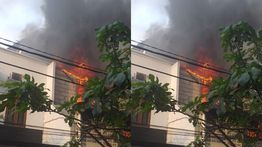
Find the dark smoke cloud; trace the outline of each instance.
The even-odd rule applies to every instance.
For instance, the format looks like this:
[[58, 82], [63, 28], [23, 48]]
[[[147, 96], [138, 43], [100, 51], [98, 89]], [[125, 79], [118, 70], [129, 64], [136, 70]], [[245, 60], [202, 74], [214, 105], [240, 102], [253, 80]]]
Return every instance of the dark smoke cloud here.
[[226, 26], [230, 24], [235, 23], [242, 20], [247, 22], [256, 28], [260, 28], [262, 24], [262, 1], [260, 0], [170, 0], [168, 5], [166, 8], [169, 18], [169, 24], [168, 28], [162, 28], [159, 26], [154, 25], [149, 29], [147, 34], [147, 38], [144, 42], [163, 48], [168, 49], [173, 52], [179, 54], [199, 60], [204, 59], [203, 56], [207, 58], [212, 60], [213, 63], [221, 66], [224, 65], [223, 56], [223, 49], [220, 48], [219, 35], [219, 28]]
[[98, 58], [99, 52], [96, 47], [95, 34], [95, 28], [105, 25], [117, 20], [123, 22], [130, 27], [131, 16], [130, 15], [130, 0], [44, 0], [43, 12], [45, 17], [45, 28], [39, 28], [33, 25], [28, 25], [24, 31], [24, 38], [20, 41], [23, 43], [36, 48], [65, 57], [66, 58], [74, 59], [78, 58], [87, 59], [89, 65], [94, 66], [100, 66]]

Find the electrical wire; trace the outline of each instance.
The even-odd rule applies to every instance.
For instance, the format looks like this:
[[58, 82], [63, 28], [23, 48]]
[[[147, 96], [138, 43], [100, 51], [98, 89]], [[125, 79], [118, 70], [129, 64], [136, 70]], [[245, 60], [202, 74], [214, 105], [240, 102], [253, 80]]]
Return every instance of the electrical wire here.
[[154, 69], [150, 68], [140, 65], [133, 63], [131, 63], [131, 65], [146, 69], [152, 71], [156, 72], [169, 76], [183, 80], [194, 83], [205, 86], [209, 86], [208, 85], [195, 81], [194, 81], [190, 79], [185, 78], [178, 76], [167, 73]]
[[[153, 46], [143, 42], [134, 40], [130, 40], [132, 41], [138, 44], [139, 44], [149, 47], [153, 49], [158, 50], [162, 52], [164, 52], [178, 57], [189, 60], [195, 62], [196, 62], [203, 65], [204, 64], [206, 63], [204, 63], [199, 61], [191, 58], [180, 55], [172, 52], [170, 52], [166, 50], [162, 49], [158, 47]], [[212, 66], [215, 68], [220, 69], [226, 71], [226, 69], [219, 67], [213, 64], [207, 64], [211, 67]]]
[[[41, 132], [45, 135], [56, 136], [66, 136], [71, 137], [72, 135], [76, 135], [77, 131], [72, 131], [59, 129], [53, 128], [44, 127], [31, 125], [24, 125], [31, 128], [41, 128], [43, 132]], [[195, 135], [199, 135], [203, 132], [199, 131], [195, 131], [189, 130], [182, 132], [179, 130], [186, 130], [184, 129], [172, 128], [177, 130], [179, 131], [174, 131], [166, 130], [168, 131], [167, 134], [170, 135], [188, 136], [190, 136], [194, 137]], [[12, 125], [13, 127], [17, 127], [21, 128], [19, 126], [15, 126], [20, 124], [7, 122], [1, 121], [0, 122], [7, 124], [13, 124]], [[88, 134], [86, 133], [88, 132], [82, 131], [81, 130], [82, 135], [86, 135], [85, 136], [86, 138]], [[49, 130], [56, 130], [54, 131], [47, 131]], [[109, 138], [107, 139], [111, 139], [113, 138]], [[61, 132], [56, 132], [59, 131]], [[6, 125], [8, 126], [10, 125]], [[156, 126], [155, 124], [154, 126]], [[154, 129], [153, 127], [152, 129]], [[88, 138], [90, 138], [89, 136]], [[48, 130], [45, 130], [46, 129]], [[190, 133], [191, 132], [193, 133]]]
[[185, 63], [189, 63], [188, 64], [200, 67], [214, 71], [225, 74], [230, 75], [230, 73], [229, 72], [218, 69], [211, 67], [207, 66], [194, 62], [189, 61], [184, 59], [182, 59], [175, 57], [162, 53], [154, 51], [151, 50], [140, 46], [131, 44], [132, 47], [143, 50], [149, 52], [153, 54], [159, 55], [167, 58], [177, 60]]
[[[28, 48], [29, 49], [45, 54], [46, 54], [50, 56], [56, 57], [61, 59], [72, 63], [73, 64], [81, 64], [79, 63], [74, 61], [60, 56], [46, 52], [43, 51], [29, 46], [25, 45], [21, 43], [17, 42], [1, 37], [0, 38], [1, 39], [8, 42], [13, 43], [16, 45], [17, 45]], [[145, 43], [139, 42], [134, 40], [130, 40], [137, 43], [142, 44], [146, 46], [151, 48], [156, 49], [163, 52], [174, 55], [178, 57], [180, 57], [186, 59], [202, 64], [205, 64], [203, 63], [202, 63], [194, 59], [193, 59], [180, 55], [170, 52], [167, 51], [153, 46]], [[87, 67], [99, 70], [103, 71], [102, 70], [94, 67], [89, 66], [85, 66]], [[215, 67], [218, 68], [220, 67]], [[222, 69], [221, 67], [220, 69]], [[223, 70], [225, 70], [224, 68]]]
[[[76, 131], [73, 131], [61, 129], [46, 127], [39, 126], [33, 125], [23, 124], [25, 126], [31, 128], [36, 128], [41, 130], [45, 130], [49, 131], [47, 130], [58, 131], [68, 133], [76, 133]], [[170, 127], [162, 126], [158, 125], [150, 124], [151, 127], [162, 128], [168, 130], [174, 130], [178, 131], [191, 132], [198, 133], [201, 131], [195, 131], [186, 129], [178, 128]], [[16, 123], [8, 122], [4, 121], [0, 121], [0, 122], [6, 124], [4, 125], [18, 126], [22, 124]], [[132, 125], [133, 125], [146, 128], [149, 127], [145, 124], [139, 123], [132, 123]]]
[[[57, 77], [52, 76], [45, 74], [43, 74], [43, 73], [32, 70], [25, 68], [15, 65], [1, 61], [0, 62], [0, 63], [4, 64], [18, 68], [26, 70], [32, 72], [46, 76], [57, 79]], [[66, 82], [68, 82], [73, 84], [77, 84], [80, 85], [77, 83], [75, 83], [71, 81], [69, 81], [62, 79], [58, 78], [58, 80], [62, 80]], [[176, 78], [180, 78], [178, 77], [176, 76]], [[159, 70], [158, 72], [160, 72]]]
[[39, 72], [31, 69], [25, 68], [20, 66], [5, 62], [0, 60], [0, 63], [3, 64], [17, 68], [25, 70], [31, 72], [42, 75], [48, 77], [56, 79], [62, 81], [66, 82], [80, 86], [84, 86], [84, 85], [71, 81], [67, 80], [54, 76]]
[[200, 131], [189, 130], [187, 129], [177, 128], [171, 127], [163, 126], [152, 124], [146, 124], [134, 122], [132, 122], [132, 126], [140, 127], [147, 128], [148, 128], [149, 125], [151, 128], [161, 128], [165, 130], [171, 130], [182, 131], [187, 132], [200, 133]]
[[[61, 80], [65, 82], [66, 82], [79, 85], [81, 86], [85, 86], [83, 85], [81, 85], [77, 83], [70, 81], [55, 77], [55, 76], [48, 75], [43, 73], [39, 72], [29, 69], [15, 65], [1, 61], [0, 62], [0, 63], [4, 64], [18, 68], [26, 70], [32, 72], [46, 76], [56, 79]], [[185, 80], [199, 84], [202, 84], [194, 81], [191, 81], [187, 79], [184, 79], [180, 77], [172, 75], [165, 73], [166, 74], [173, 77], [179, 78], [183, 80]], [[139, 67], [145, 68], [147, 69], [152, 70], [152, 69], [144, 67], [145, 66], [141, 66]], [[163, 72], [155, 70], [153, 71], [158, 72], [163, 73]], [[136, 65], [135, 63], [134, 65]]]
[[[39, 74], [45, 76], [59, 80], [70, 83], [81, 86], [85, 86], [83, 85], [82, 85], [78, 83], [71, 81], [56, 77], [57, 76], [53, 76], [39, 72], [31, 69], [25, 68], [20, 66], [5, 62], [0, 60], [0, 63], [14, 67], [28, 71]], [[194, 81], [193, 80], [181, 77], [170, 74], [156, 70], [155, 69], [147, 68], [147, 67], [132, 63], [132, 65], [140, 67], [146, 69], [157, 72], [173, 77], [183, 80], [194, 83], [199, 84], [205, 86], [209, 86], [202, 83]]]
[[[42, 130], [46, 130], [44, 129], [49, 130], [64, 132], [75, 133], [69, 130], [59, 129], [55, 128], [45, 127], [33, 125], [24, 124], [22, 125], [27, 127], [30, 128], [34, 128]], [[20, 124], [21, 125], [23, 124], [9, 122], [4, 121], [0, 121], [2, 123], [5, 125], [10, 126], [17, 126], [17, 128]]]
[[[71, 62], [72, 64], [76, 64], [78, 65], [82, 63], [76, 62], [74, 61], [60, 56], [46, 52], [43, 51], [39, 49], [31, 47], [27, 45], [17, 42], [1, 37], [0, 38], [0, 39], [8, 42], [13, 43], [16, 45], [22, 46], [23, 47], [27, 47], [25, 48], [30, 49], [44, 54], [58, 58], [59, 58], [66, 61]], [[84, 65], [87, 67], [98, 70], [102, 71], [102, 69], [97, 68], [90, 66]]]
[[[131, 64], [139, 67], [145, 68], [149, 70], [161, 73], [167, 75], [177, 78], [179, 78], [186, 81], [192, 82], [206, 86], [208, 86], [204, 84], [199, 82], [193, 81], [193, 80], [181, 77], [170, 74], [155, 70], [156, 69], [152, 69], [136, 64], [133, 63]], [[14, 46], [11, 46], [4, 43], [0, 42], [0, 44], [3, 44], [12, 48], [13, 48], [24, 51], [30, 53], [41, 56], [42, 57], [49, 59], [54, 59], [46, 56], [42, 56], [42, 55], [30, 52], [27, 51]], [[30, 71], [33, 72], [44, 75], [46, 75], [46, 76], [54, 78], [68, 82], [69, 82], [69, 81], [59, 78], [55, 77], [45, 74], [35, 71]], [[71, 65], [73, 66], [80, 67], [78, 68], [82, 68], [86, 69], [84, 67], [77, 65]], [[79, 85], [81, 84], [70, 81], [71, 82], [75, 84]], [[23, 69], [28, 70], [30, 69], [26, 69], [25, 68]], [[55, 61], [57, 61], [56, 58]], [[1, 61], [2, 63], [4, 62], [2, 61]], [[66, 63], [68, 63], [67, 61]], [[14, 66], [13, 64], [12, 66]], [[83, 86], [82, 84], [81, 86]]]
[[21, 128], [21, 125], [25, 126], [25, 127], [33, 129], [31, 128], [33, 128], [37, 130], [42, 130], [43, 132], [43, 134], [51, 135], [62, 136], [67, 136], [76, 135], [76, 134], [81, 132], [83, 134], [87, 134], [87, 131], [85, 131], [81, 130], [80, 132], [76, 131], [73, 131], [61, 129], [46, 127], [39, 126], [33, 125], [23, 124], [8, 122], [4, 121], [0, 121], [0, 122], [4, 124], [2, 125], [16, 127]]
[[[42, 73], [32, 70], [15, 65], [1, 61], [0, 62], [0, 63], [12, 66], [18, 68], [22, 69], [39, 74], [53, 78], [67, 82], [74, 84], [80, 85], [77, 83], [75, 83], [71, 81], [69, 81], [59, 78]], [[132, 63], [132, 65], [147, 69], [153, 71], [160, 73], [177, 78], [179, 78], [186, 81], [192, 82], [206, 86], [208, 86], [201, 83], [195, 81], [189, 80], [191, 79], [182, 78], [178, 76], [173, 75], [166, 73], [153, 69], [147, 68], [147, 67]], [[20, 48], [12, 46], [10, 46], [1, 42], [0, 43], [1, 44], [11, 47], [9, 48], [13, 48], [24, 51], [28, 53], [31, 53]], [[217, 70], [218, 69], [214, 69], [207, 67], [203, 66], [201, 67], [205, 68], [219, 72], [221, 72], [221, 71]], [[51, 59], [53, 58], [49, 58], [51, 57], [43, 56], [39, 54], [32, 53], [32, 54], [40, 56], [46, 58]], [[80, 68], [84, 68], [81, 66], [75, 65], [71, 65], [74, 66], [78, 67]], [[142, 47], [135, 46], [135, 47], [142, 49], [140, 48]], [[144, 48], [141, 48], [144, 50], [149, 51]], [[58, 61], [57, 60], [57, 59], [52, 59], [54, 60]], [[185, 62], [186, 61], [180, 60], [181, 61]], [[202, 66], [200, 65], [195, 65], [198, 66]], [[226, 73], [224, 72], [222, 71], [223, 72], [221, 73]], [[166, 127], [169, 129], [171, 128]], [[133, 47], [134, 47], [134, 45], [132, 45]], [[166, 54], [165, 57], [167, 57]], [[157, 54], [160, 55], [162, 54]], [[176, 60], [178, 60], [177, 58]], [[60, 60], [59, 62], [61, 62]], [[90, 70], [89, 68], [88, 70]], [[96, 70], [95, 72], [97, 72]], [[228, 72], [227, 74], [229, 74]], [[81, 86], [83, 86], [82, 84]], [[177, 127], [176, 129], [178, 129]], [[62, 62], [63, 64], [63, 61]]]
[[[73, 84], [77, 84], [80, 85], [77, 83], [75, 83], [71, 81], [63, 80], [65, 79], [56, 78], [56, 77], [45, 74], [32, 70], [25, 68], [15, 65], [1, 61], [0, 62], [0, 63], [4, 64], [18, 68], [26, 70], [31, 72], [35, 72], [35, 73], [39, 74], [53, 78], [60, 80], [62, 80], [66, 82], [68, 82]], [[178, 77], [176, 76], [176, 78], [180, 78]], [[145, 68], [147, 67], [142, 67]], [[156, 71], [159, 72], [161, 71]]]
[[44, 58], [52, 60], [65, 64], [67, 64], [67, 65], [75, 67], [80, 68], [93, 72], [105, 75], [106, 73], [103, 71], [98, 71], [100, 70], [90, 68], [85, 66], [79, 65], [65, 61], [58, 59], [45, 55], [29, 51], [15, 46], [11, 45], [1, 42], [0, 43], [0, 44], [4, 45], [8, 47], [16, 50], [21, 51], [34, 55]]

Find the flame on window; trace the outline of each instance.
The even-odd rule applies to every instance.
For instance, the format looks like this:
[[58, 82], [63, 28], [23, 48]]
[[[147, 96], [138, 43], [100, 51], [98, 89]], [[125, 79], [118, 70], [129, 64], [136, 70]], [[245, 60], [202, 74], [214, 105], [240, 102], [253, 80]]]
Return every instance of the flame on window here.
[[[76, 93], [80, 96], [77, 100], [77, 103], [80, 103], [84, 101], [83, 99], [83, 95], [85, 91], [85, 87], [84, 86], [80, 86], [82, 85], [86, 85], [85, 84], [88, 80], [89, 79], [88, 76], [89, 74], [87, 70], [77, 67], [71, 69], [67, 69], [63, 68], [62, 71], [67, 74], [67, 75], [75, 80], [76, 80], [76, 82], [81, 85], [79, 85], [77, 85], [76, 89]], [[82, 63], [80, 64], [78, 65], [85, 68], [86, 64]]]
[[[201, 101], [202, 103], [206, 103], [207, 101], [206, 94], [208, 93], [209, 89], [208, 85], [210, 85], [216, 75], [214, 72], [208, 69], [202, 67], [198, 67], [193, 69], [194, 68], [190, 68], [186, 66], [182, 66], [186, 71], [194, 77], [201, 81], [202, 84], [205, 84], [201, 86], [200, 92], [202, 93], [200, 94], [204, 96]], [[202, 66], [207, 67], [209, 67], [209, 65], [210, 64], [206, 63]]]

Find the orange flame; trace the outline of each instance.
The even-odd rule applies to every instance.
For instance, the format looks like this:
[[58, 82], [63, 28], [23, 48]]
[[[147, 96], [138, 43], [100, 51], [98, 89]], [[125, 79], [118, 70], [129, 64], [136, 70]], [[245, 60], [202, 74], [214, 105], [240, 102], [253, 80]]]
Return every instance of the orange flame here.
[[212, 82], [213, 78], [210, 76], [206, 77], [196, 73], [197, 72], [194, 72], [190, 69], [186, 69], [187, 71], [188, 72], [192, 75], [199, 79], [204, 83], [202, 84], [207, 84], [211, 82]]
[[[85, 91], [85, 87], [80, 85], [84, 85], [88, 80], [88, 76], [87, 76], [88, 74], [86, 70], [84, 72], [83, 69], [79, 68], [75, 68], [70, 70], [66, 69], [63, 69], [63, 72], [67, 74], [69, 76], [75, 79], [79, 85], [77, 85], [76, 92], [80, 97], [77, 99], [77, 103], [79, 103], [83, 102], [83, 97], [82, 97]], [[82, 63], [80, 64], [79, 65], [79, 66], [84, 67], [86, 66], [84, 65], [86, 64]]]
[[[194, 70], [192, 69], [188, 69], [190, 68], [185, 67], [186, 71], [192, 75], [193, 76], [200, 80], [203, 84], [208, 85], [213, 81], [213, 77], [216, 76], [214, 75], [216, 74], [211, 71], [207, 69], [201, 67]], [[208, 87], [203, 85], [202, 87], [201, 85], [201, 89], [200, 91], [202, 95], [206, 95], [208, 93], [209, 89]], [[206, 103], [207, 101], [207, 100], [206, 96], [204, 96], [201, 101], [202, 103]], [[204, 66], [207, 67], [210, 65], [207, 63], [205, 63]]]
[[[262, 140], [262, 133], [261, 132], [257, 132], [253, 130], [252, 131], [248, 130], [247, 132], [247, 136], [251, 138], [256, 138], [260, 140]], [[254, 125], [256, 126], [257, 130], [261, 130], [262, 128], [262, 124], [256, 124], [258, 125]]]
[[121, 131], [121, 134], [126, 138], [131, 138], [131, 132], [129, 131]]

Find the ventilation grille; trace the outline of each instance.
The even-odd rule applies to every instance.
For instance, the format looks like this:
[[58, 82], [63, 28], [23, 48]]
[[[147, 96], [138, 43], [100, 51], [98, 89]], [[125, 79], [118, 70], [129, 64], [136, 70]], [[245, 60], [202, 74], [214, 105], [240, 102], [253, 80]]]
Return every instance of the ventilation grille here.
[[22, 81], [22, 74], [17, 73], [13, 72], [12, 72], [10, 77], [7, 79], [17, 81]]
[[137, 72], [135, 75], [135, 79], [139, 81], [145, 81], [147, 76], [147, 75], [143, 73]]

